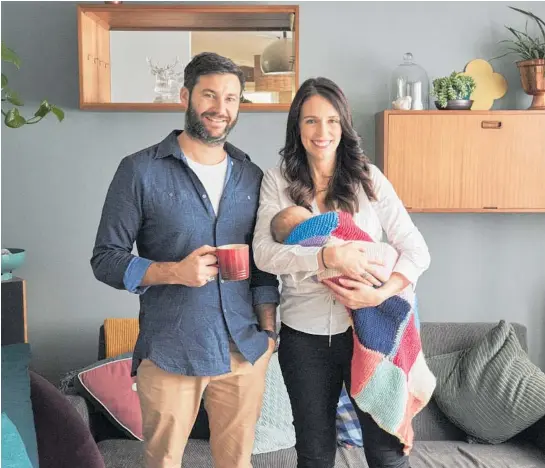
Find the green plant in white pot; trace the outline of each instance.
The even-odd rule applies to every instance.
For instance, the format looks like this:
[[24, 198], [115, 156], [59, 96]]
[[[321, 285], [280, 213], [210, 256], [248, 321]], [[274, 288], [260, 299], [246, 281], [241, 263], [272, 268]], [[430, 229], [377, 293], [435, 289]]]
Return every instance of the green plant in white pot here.
[[472, 77], [464, 75], [459, 72], [453, 71], [450, 76], [442, 77], [438, 78], [433, 81], [433, 88], [431, 94], [436, 97], [435, 103], [437, 108], [441, 110], [445, 109], [450, 110], [465, 110], [470, 109], [473, 103], [470, 97], [476, 87], [476, 83]]
[[[31, 118], [25, 118], [20, 114], [19, 107], [24, 106], [22, 99], [15, 91], [8, 87], [8, 78], [3, 72], [1, 75], [1, 90], [2, 112], [5, 125], [10, 128], [19, 128], [25, 125], [37, 123], [50, 113], [54, 114], [60, 122], [64, 119], [64, 111], [57, 106], [50, 104], [46, 99], [41, 102], [38, 109]], [[18, 70], [22, 62], [16, 53], [2, 42], [1, 58], [3, 62], [12, 63]], [[9, 104], [15, 106], [8, 109], [4, 106]]]

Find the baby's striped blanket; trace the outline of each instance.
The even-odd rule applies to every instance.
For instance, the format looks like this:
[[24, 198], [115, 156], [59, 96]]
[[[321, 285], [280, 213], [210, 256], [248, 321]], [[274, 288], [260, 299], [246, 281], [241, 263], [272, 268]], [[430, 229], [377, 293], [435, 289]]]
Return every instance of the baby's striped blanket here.
[[[369, 307], [350, 311], [354, 327], [354, 349], [351, 367], [351, 394], [360, 409], [370, 415], [381, 428], [397, 437], [404, 446], [404, 451], [407, 455], [412, 448], [414, 437], [411, 419], [428, 404], [436, 385], [435, 377], [428, 368], [422, 351], [419, 322], [415, 306], [415, 297], [412, 284], [377, 307]], [[308, 246], [320, 246], [337, 244], [349, 241], [361, 241], [369, 259], [383, 262], [382, 266], [375, 267], [386, 277], [390, 276], [397, 261], [398, 253], [392, 246], [383, 242], [374, 242], [369, 235], [355, 224], [350, 214], [343, 212], [329, 212], [312, 217], [297, 226], [286, 240], [285, 244]], [[318, 273], [317, 280], [329, 279], [335, 282], [342, 274], [334, 270], [326, 270]]]

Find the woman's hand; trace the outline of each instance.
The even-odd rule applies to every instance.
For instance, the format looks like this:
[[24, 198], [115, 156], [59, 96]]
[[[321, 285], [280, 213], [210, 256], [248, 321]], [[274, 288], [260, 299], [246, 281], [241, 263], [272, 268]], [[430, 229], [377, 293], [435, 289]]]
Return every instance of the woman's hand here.
[[365, 284], [370, 285], [380, 286], [382, 283], [373, 270], [373, 265], [383, 265], [383, 263], [378, 261], [368, 260], [364, 246], [355, 242], [349, 242], [342, 245], [336, 246], [325, 246], [323, 252], [323, 257], [325, 261], [324, 267], [329, 268], [333, 268], [339, 271], [344, 275], [354, 279], [363, 281]]
[[334, 294], [337, 301], [338, 301], [350, 309], [357, 309], [367, 307], [374, 307], [379, 305], [387, 299], [382, 290], [367, 285], [360, 281], [356, 281], [345, 278], [340, 278], [339, 281], [342, 286], [340, 286], [329, 280], [324, 280], [323, 282]]
[[376, 307], [391, 297], [397, 294], [412, 283], [403, 275], [397, 272], [393, 272], [388, 279], [384, 278], [380, 278], [383, 283], [380, 288], [375, 288], [366, 284], [361, 280], [356, 281], [348, 278], [339, 278], [340, 286], [329, 280], [322, 281], [334, 294], [337, 300], [350, 309], [355, 309], [367, 307]]

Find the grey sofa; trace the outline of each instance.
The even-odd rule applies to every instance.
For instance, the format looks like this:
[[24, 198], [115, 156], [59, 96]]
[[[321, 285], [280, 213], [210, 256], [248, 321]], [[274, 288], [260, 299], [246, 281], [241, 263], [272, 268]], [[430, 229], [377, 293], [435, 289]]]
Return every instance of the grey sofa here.
[[[545, 417], [541, 420], [512, 440], [499, 445], [484, 445], [467, 443], [465, 434], [448, 421], [432, 400], [426, 409], [415, 418], [414, 425], [416, 443], [411, 455], [411, 468], [532, 468], [545, 467]], [[126, 439], [90, 407], [84, 398], [76, 395], [68, 395], [69, 399], [90, 426], [103, 456], [107, 468], [144, 468], [143, 453], [143, 444], [138, 441]], [[421, 329], [424, 350], [426, 357], [451, 352], [469, 347], [496, 324], [480, 323], [423, 323]], [[213, 468], [208, 441], [200, 439], [191, 439], [186, 447], [182, 468]], [[253, 461], [254, 468], [296, 468], [296, 455], [294, 448], [271, 453], [254, 456]], [[335, 468], [367, 468], [362, 449], [351, 449], [339, 448]], [[514, 324], [519, 339], [523, 347], [527, 349], [526, 329], [522, 325]]]

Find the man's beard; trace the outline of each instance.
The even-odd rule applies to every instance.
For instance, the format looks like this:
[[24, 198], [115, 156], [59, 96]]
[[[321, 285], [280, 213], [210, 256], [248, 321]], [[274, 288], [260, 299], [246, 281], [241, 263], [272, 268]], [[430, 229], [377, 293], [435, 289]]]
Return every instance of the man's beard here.
[[220, 116], [217, 112], [204, 112], [200, 118], [193, 108], [191, 104], [191, 99], [189, 99], [188, 107], [185, 116], [185, 130], [191, 137], [211, 146], [216, 146], [223, 145], [226, 140], [228, 135], [236, 124], [239, 116], [230, 124], [228, 122], [224, 131], [220, 136], [212, 136], [206, 128], [201, 119], [201, 118], [210, 117], [214, 118]]

